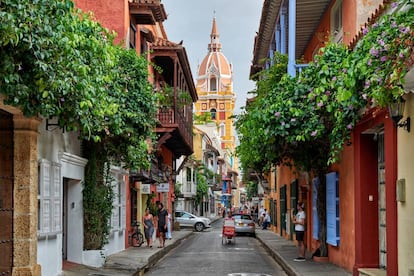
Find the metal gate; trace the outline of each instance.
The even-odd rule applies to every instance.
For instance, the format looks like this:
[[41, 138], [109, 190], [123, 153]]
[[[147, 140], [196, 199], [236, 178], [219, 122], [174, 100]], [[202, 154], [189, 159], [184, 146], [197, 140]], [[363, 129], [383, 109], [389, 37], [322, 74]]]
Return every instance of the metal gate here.
[[0, 275], [12, 275], [13, 257], [13, 181], [13, 120], [12, 115], [1, 110], [0, 111], [0, 222]]

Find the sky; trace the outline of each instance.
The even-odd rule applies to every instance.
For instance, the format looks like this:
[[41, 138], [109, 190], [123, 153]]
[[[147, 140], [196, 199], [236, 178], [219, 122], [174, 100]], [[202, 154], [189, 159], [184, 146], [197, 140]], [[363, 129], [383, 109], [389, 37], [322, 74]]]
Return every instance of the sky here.
[[251, 63], [253, 56], [254, 37], [258, 31], [263, 1], [261, 0], [161, 0], [168, 16], [166, 21], [164, 21], [164, 26], [169, 40], [177, 43], [183, 40], [183, 45], [186, 50], [194, 80], [197, 78], [197, 71], [198, 65], [208, 53], [208, 45], [210, 42], [213, 18], [216, 17], [217, 28], [222, 46], [222, 52], [233, 66], [233, 89], [236, 96], [236, 104], [235, 113], [239, 114], [242, 106], [246, 105], [246, 99], [253, 97], [247, 93], [253, 90], [255, 86], [254, 82], [249, 80], [249, 75]]

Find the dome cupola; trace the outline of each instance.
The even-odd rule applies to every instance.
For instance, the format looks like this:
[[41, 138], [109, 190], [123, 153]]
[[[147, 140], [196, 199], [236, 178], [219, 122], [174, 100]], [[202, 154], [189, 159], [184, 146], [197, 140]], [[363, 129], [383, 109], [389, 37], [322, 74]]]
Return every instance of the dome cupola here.
[[232, 87], [232, 66], [224, 55], [221, 51], [222, 47], [219, 38], [219, 34], [217, 30], [216, 18], [214, 16], [213, 20], [212, 29], [210, 36], [210, 42], [208, 45], [208, 52], [199, 66], [198, 69], [197, 87], [202, 91], [209, 91], [213, 92], [222, 91], [226, 91], [228, 87]]

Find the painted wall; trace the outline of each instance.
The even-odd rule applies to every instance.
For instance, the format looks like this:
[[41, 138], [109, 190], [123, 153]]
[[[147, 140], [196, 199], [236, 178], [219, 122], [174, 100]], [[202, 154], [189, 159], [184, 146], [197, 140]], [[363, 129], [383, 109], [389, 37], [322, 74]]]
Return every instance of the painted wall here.
[[339, 194], [340, 200], [339, 199], [340, 224], [340, 241], [339, 246], [335, 247], [328, 244], [329, 256], [329, 261], [339, 266], [351, 271], [354, 263], [355, 255], [355, 233], [354, 229], [355, 225], [354, 217], [355, 195], [354, 184], [354, 149], [352, 144], [348, 146], [345, 146], [341, 156], [341, 162], [331, 167], [331, 171], [336, 171], [339, 175]]
[[[61, 205], [60, 210], [63, 210], [63, 199], [64, 191], [63, 178], [70, 179], [65, 190], [67, 194], [67, 229], [63, 229], [63, 214], [59, 217], [62, 224], [62, 231], [66, 231], [67, 243], [67, 260], [74, 262], [81, 263], [81, 259], [83, 247], [83, 223], [79, 223], [83, 221], [82, 196], [81, 192], [82, 190], [81, 181], [83, 180], [84, 170], [87, 160], [83, 158], [79, 157], [80, 151], [80, 142], [77, 137], [77, 133], [69, 132], [65, 132], [52, 126], [49, 131], [46, 128], [46, 119], [39, 125], [38, 148], [38, 160], [44, 159], [61, 164], [61, 188], [60, 199]], [[63, 245], [62, 232], [43, 235], [38, 236], [38, 263], [42, 266], [42, 275], [55, 275], [62, 271], [62, 251]]]
[[86, 12], [92, 11], [94, 15], [103, 26], [111, 30], [114, 30], [117, 34], [116, 43], [122, 42], [127, 36], [129, 28], [129, 15], [128, 0], [119, 1], [103, 0], [99, 1], [79, 0], [75, 0], [75, 6]]
[[[398, 179], [405, 179], [405, 202], [397, 202], [398, 220], [398, 271], [399, 275], [412, 275], [414, 271], [414, 239], [411, 237], [414, 232], [414, 184], [413, 186], [414, 179], [413, 161], [414, 151], [414, 132], [412, 126], [410, 133], [400, 128], [398, 130]], [[408, 116], [414, 119], [414, 95], [411, 93], [406, 95], [405, 114], [404, 119]]]

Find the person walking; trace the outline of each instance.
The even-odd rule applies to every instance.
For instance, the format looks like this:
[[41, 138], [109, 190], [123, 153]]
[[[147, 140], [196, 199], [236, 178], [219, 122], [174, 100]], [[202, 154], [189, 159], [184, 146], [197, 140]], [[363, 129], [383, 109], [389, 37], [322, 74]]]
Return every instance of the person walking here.
[[299, 252], [299, 256], [293, 260], [296, 261], [304, 261], [306, 260], [305, 255], [304, 234], [305, 230], [305, 223], [306, 215], [304, 211], [304, 203], [300, 202], [298, 202], [297, 207], [297, 212], [295, 216], [294, 213], [294, 209], [291, 210], [291, 217], [292, 221], [295, 226], [296, 239], [298, 243]]
[[170, 212], [168, 210], [167, 213], [168, 211], [167, 222], [167, 226], [166, 239], [172, 239], [172, 234], [171, 230], [172, 222], [172, 216]]
[[160, 246], [159, 244], [158, 248], [163, 248], [165, 244], [166, 235], [167, 229], [168, 213], [164, 208], [163, 204], [160, 201], [158, 204], [158, 216], [157, 214], [158, 220], [158, 224], [159, 240]]
[[145, 213], [143, 217], [144, 232], [147, 243], [147, 247], [153, 248], [152, 247], [153, 239], [152, 239], [154, 231], [154, 219], [151, 213], [150, 214], [150, 210], [148, 207], [145, 209]]

